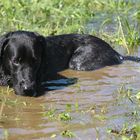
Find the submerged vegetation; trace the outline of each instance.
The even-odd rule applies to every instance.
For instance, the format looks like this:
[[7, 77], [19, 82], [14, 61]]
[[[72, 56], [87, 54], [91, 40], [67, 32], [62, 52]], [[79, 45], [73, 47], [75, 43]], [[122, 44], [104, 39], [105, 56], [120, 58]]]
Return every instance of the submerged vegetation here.
[[125, 114], [128, 116], [133, 118], [133, 122], [127, 122], [124, 124], [122, 129], [121, 130], [109, 129], [109, 133], [117, 135], [117, 136], [122, 138], [122, 140], [139, 140], [140, 138], [140, 112], [139, 108], [140, 104], [140, 92], [137, 92], [132, 89], [133, 88], [128, 88], [124, 85], [123, 85], [118, 89], [119, 97], [120, 98], [125, 98], [126, 101], [128, 99], [132, 104], [136, 104], [135, 109], [131, 112], [129, 114]]
[[[95, 35], [105, 40], [110, 43], [114, 47], [123, 47], [125, 53], [130, 54], [137, 50], [140, 45], [140, 4], [139, 0], [73, 0], [0, 0], [0, 34], [13, 30], [28, 30], [38, 32], [46, 36], [49, 35], [61, 34], [70, 33], [86, 33], [90, 34]], [[94, 104], [94, 108], [93, 106], [87, 109], [82, 109], [79, 101], [72, 105], [71, 103], [67, 103], [64, 107], [66, 111], [61, 111], [54, 108], [49, 110], [40, 105], [43, 112], [39, 112], [41, 119], [47, 118], [48, 121], [55, 121], [66, 124], [70, 124], [73, 120], [79, 122], [82, 128], [85, 124], [79, 119], [81, 114], [84, 115], [90, 114], [91, 118], [95, 121], [103, 122], [112, 118], [107, 116], [108, 109], [104, 106], [100, 108]], [[140, 139], [140, 113], [139, 109], [140, 105], [140, 91], [129, 88], [125, 85], [122, 85], [116, 92], [117, 96], [118, 96], [117, 100], [121, 105], [125, 105], [119, 102], [123, 100], [127, 100], [135, 106], [133, 111], [128, 114], [126, 114], [128, 118], [134, 118], [130, 125], [124, 125], [124, 127], [119, 129], [112, 128], [108, 128], [109, 135], [115, 135], [115, 138], [121, 137], [122, 140], [136, 140]], [[25, 114], [29, 112], [28, 108], [32, 107], [29, 100], [23, 101], [27, 99], [25, 98], [20, 100], [20, 97], [13, 97], [9, 94], [12, 94], [12, 90], [8, 87], [9, 88], [0, 88], [0, 127], [4, 130], [3, 134], [5, 139], [8, 139], [9, 135], [7, 127], [3, 129], [3, 124], [5, 125], [8, 120], [16, 121], [17, 126], [19, 127], [18, 121], [22, 121], [22, 115], [19, 111], [24, 112], [24, 108], [27, 112]], [[58, 132], [50, 134], [50, 138], [54, 138], [58, 136], [68, 137], [71, 138], [76, 137], [75, 133], [66, 127], [67, 128], [62, 129], [58, 135]], [[10, 116], [9, 119], [5, 113], [7, 108], [14, 110], [15, 108], [15, 114], [13, 117], [6, 113]], [[78, 91], [76, 93], [80, 92], [80, 85], [77, 85]], [[73, 112], [78, 113], [77, 117], [73, 116]], [[97, 127], [97, 132], [99, 131]]]

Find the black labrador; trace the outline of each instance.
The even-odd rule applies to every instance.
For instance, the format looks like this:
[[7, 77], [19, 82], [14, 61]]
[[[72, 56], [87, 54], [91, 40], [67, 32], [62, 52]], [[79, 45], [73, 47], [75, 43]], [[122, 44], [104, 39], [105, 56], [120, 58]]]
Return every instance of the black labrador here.
[[140, 61], [140, 58], [131, 56], [123, 56], [110, 47], [106, 42], [96, 37], [90, 35], [70, 34], [54, 36], [43, 37], [37, 33], [26, 31], [13, 31], [15, 32], [10, 32], [0, 37], [0, 85], [11, 85], [14, 89], [16, 94], [20, 95], [29, 96], [38, 96], [39, 92], [43, 92], [41, 85], [42, 82], [46, 81], [47, 77], [68, 68], [81, 71], [88, 71], [98, 69], [103, 67], [112, 65], [121, 64], [125, 60]]

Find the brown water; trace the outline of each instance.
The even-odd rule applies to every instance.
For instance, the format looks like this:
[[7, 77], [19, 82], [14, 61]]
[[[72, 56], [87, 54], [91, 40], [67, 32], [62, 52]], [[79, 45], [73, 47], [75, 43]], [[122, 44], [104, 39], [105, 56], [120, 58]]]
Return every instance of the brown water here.
[[[0, 123], [0, 138], [6, 140], [46, 140], [52, 139], [57, 140], [70, 139], [65, 137], [60, 134], [65, 130], [69, 130], [75, 134], [74, 140], [107, 140], [120, 139], [119, 136], [108, 133], [106, 131], [110, 128], [116, 130], [121, 130], [124, 124], [127, 123], [130, 127], [138, 118], [131, 114], [136, 110], [139, 114], [139, 109], [138, 105], [134, 100], [133, 102], [128, 98], [118, 92], [118, 90], [124, 83], [127, 88], [132, 88], [133, 93], [138, 92], [140, 88], [140, 64], [132, 62], [125, 62], [124, 64], [116, 66], [108, 67], [95, 71], [91, 72], [80, 72], [69, 70], [67, 70], [61, 73], [63, 75], [70, 78], [74, 77], [78, 79], [77, 83], [66, 87], [62, 86], [49, 87], [57, 90], [50, 91], [45, 95], [37, 98], [16, 96], [14, 93], [6, 94], [5, 97], [6, 103], [1, 105], [1, 109], [2, 115]], [[68, 121], [62, 121], [58, 119], [51, 118], [43, 114], [51, 109], [55, 109], [55, 118], [62, 112], [66, 111], [67, 105], [71, 106], [69, 113], [72, 119]], [[56, 82], [60, 82], [64, 83], [68, 81], [61, 80]], [[52, 135], [55, 138], [51, 138]]]

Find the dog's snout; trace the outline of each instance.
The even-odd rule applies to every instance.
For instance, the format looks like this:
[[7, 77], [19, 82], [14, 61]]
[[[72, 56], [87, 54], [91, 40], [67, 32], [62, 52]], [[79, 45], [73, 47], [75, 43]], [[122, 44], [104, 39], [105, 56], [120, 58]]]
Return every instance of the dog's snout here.
[[28, 88], [25, 84], [23, 87], [23, 91], [25, 92], [29, 92], [34, 90], [35, 89], [31, 86], [28, 86]]
[[23, 78], [21, 82], [20, 81], [20, 86], [23, 90], [24, 91], [33, 90], [34, 85], [33, 82], [25, 81]]
[[21, 89], [22, 87], [24, 91], [25, 88], [26, 91], [27, 87], [27, 84], [26, 84], [24, 79], [22, 79], [20, 83], [19, 82]]
[[36, 96], [37, 94], [34, 88], [33, 87], [29, 87], [23, 90], [24, 94], [25, 95], [32, 96]]
[[20, 85], [21, 91], [24, 93], [21, 95], [35, 96], [36, 96], [35, 86], [34, 82], [29, 81], [22, 79], [21, 83], [20, 81]]

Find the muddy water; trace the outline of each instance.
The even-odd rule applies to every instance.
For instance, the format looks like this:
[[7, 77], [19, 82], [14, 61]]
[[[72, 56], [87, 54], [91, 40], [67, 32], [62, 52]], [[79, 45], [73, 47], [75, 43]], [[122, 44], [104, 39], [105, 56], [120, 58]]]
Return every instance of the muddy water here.
[[[64, 85], [70, 80], [51, 81], [55, 83], [55, 86], [50, 85], [49, 89], [54, 89], [49, 91], [43, 96], [37, 98], [16, 96], [13, 92], [4, 95], [6, 100], [4, 104], [1, 103], [1, 107], [0, 111], [2, 115], [1, 114], [0, 129], [0, 138], [10, 140], [46, 140], [53, 139], [58, 140], [69, 139], [63, 136], [62, 137], [62, 132], [68, 130], [76, 136], [71, 139], [84, 140], [93, 140], [97, 139], [102, 140], [107, 140], [120, 139], [119, 136], [108, 133], [108, 129], [119, 130], [127, 123], [130, 127], [138, 118], [132, 115], [135, 110], [139, 112], [138, 104], [134, 101], [132, 101], [123, 94], [119, 93], [118, 91], [123, 84], [127, 88], [131, 88], [133, 93], [138, 92], [140, 89], [139, 82], [140, 84], [140, 64], [135, 63], [131, 62], [125, 62], [124, 64], [116, 66], [110, 67], [106, 67], [102, 69], [96, 71], [90, 72], [79, 72], [68, 70], [61, 72], [62, 75], [71, 78], [78, 78], [77, 83], [67, 86]], [[61, 112], [68, 112], [72, 118], [71, 120], [67, 121], [61, 121], [58, 117]], [[52, 117], [45, 115], [49, 110], [55, 110], [54, 116]], [[59, 83], [57, 87], [57, 82]], [[63, 85], [61, 87], [60, 83]]]

